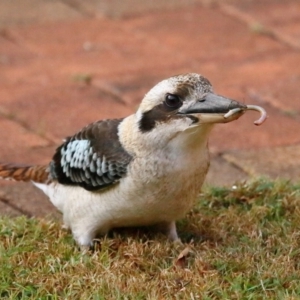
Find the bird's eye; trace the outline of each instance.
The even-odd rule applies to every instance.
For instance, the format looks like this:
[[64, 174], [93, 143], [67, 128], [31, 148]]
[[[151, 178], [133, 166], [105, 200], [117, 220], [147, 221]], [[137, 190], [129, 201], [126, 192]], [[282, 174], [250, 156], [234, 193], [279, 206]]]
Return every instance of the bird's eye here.
[[179, 97], [179, 96], [172, 94], [167, 94], [165, 99], [165, 103], [167, 107], [175, 109], [179, 108], [182, 104], [182, 102]]

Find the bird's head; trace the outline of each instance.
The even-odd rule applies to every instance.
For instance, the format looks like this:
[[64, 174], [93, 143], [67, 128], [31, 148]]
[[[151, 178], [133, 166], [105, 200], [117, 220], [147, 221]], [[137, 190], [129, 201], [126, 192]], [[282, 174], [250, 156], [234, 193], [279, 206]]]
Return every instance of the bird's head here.
[[[232, 121], [238, 118], [244, 113], [246, 106], [236, 101], [214, 94], [212, 86], [208, 80], [199, 74], [191, 73], [175, 76], [162, 81], [152, 88], [145, 96], [141, 103], [137, 113], [139, 127], [142, 132], [149, 132], [155, 128], [160, 126], [169, 124], [171, 126], [182, 124], [184, 126], [191, 127], [200, 126], [204, 124], [224, 123]], [[228, 118], [224, 118], [224, 114], [235, 108], [241, 109], [239, 113], [234, 114]]]
[[[171, 152], [184, 150], [185, 154], [187, 149], [199, 149], [199, 147], [206, 147], [208, 138], [210, 131], [215, 123], [226, 123], [239, 118], [247, 108], [246, 106], [233, 100], [214, 94], [212, 86], [208, 80], [199, 74], [191, 73], [188, 74], [175, 76], [162, 81], [152, 88], [144, 97], [136, 113], [128, 118], [121, 125], [119, 135], [128, 152], [136, 154], [145, 155], [158, 149], [164, 149], [168, 148]], [[234, 110], [232, 114], [227, 112]]]

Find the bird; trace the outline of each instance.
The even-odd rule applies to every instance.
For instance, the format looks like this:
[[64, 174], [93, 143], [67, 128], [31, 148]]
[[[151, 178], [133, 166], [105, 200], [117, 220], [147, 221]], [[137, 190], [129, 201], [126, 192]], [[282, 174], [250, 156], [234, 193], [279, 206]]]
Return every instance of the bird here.
[[47, 195], [54, 206], [62, 213], [64, 226], [70, 229], [77, 244], [84, 249], [92, 246], [96, 237], [100, 235], [105, 235], [113, 228], [157, 225], [169, 240], [175, 241], [179, 239], [176, 227], [176, 221], [183, 218], [195, 204], [208, 170], [210, 161], [208, 142], [210, 133], [215, 124], [231, 122], [239, 118], [246, 111], [246, 106], [240, 102], [215, 94], [210, 81], [198, 73], [189, 73], [173, 76], [159, 82], [145, 95], [135, 113], [123, 118], [99, 120], [86, 126], [72, 136], [66, 138], [55, 151], [48, 165], [24, 165], [16, 163], [0, 163], [0, 178], [18, 181], [30, 181]]

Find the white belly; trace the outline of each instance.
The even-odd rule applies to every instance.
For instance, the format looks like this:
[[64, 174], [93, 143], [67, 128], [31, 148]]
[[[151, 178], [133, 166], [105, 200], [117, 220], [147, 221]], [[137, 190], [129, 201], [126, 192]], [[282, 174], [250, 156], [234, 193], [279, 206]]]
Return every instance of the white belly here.
[[[140, 171], [135, 170], [135, 165], [132, 166], [132, 175], [122, 179], [119, 183], [112, 187], [96, 192], [91, 192], [76, 186], [68, 186], [57, 183], [53, 183], [48, 186], [46, 193], [49, 197], [51, 201], [63, 214], [66, 225], [71, 226], [75, 223], [84, 221], [93, 224], [100, 224], [95, 227], [103, 227], [104, 231], [117, 227], [148, 225], [165, 221], [169, 222], [182, 218], [193, 205], [199, 192], [205, 177], [208, 167], [208, 160], [205, 160], [201, 165], [193, 166], [187, 170], [176, 170], [172, 167], [164, 171], [165, 175], [159, 175], [159, 169], [166, 169], [168, 166], [157, 166], [151, 169], [145, 160], [145, 169], [140, 167], [142, 162], [138, 162]], [[168, 172], [172, 173], [171, 177]]]
[[[95, 236], [95, 232], [105, 233], [112, 228], [120, 227], [149, 225], [164, 222], [173, 222], [183, 217], [186, 213], [193, 206], [201, 187], [208, 169], [209, 160], [206, 142], [198, 145], [192, 145], [189, 149], [170, 151], [163, 149], [152, 155], [152, 158], [146, 157], [136, 157], [129, 167], [128, 174], [115, 185], [97, 192], [88, 191], [80, 187], [63, 185], [55, 182], [49, 185], [37, 184], [49, 197], [51, 201], [63, 214], [64, 222], [66, 226], [70, 227], [77, 242], [82, 245], [89, 244], [91, 239]], [[170, 145], [170, 149], [176, 149], [177, 140], [175, 144]]]

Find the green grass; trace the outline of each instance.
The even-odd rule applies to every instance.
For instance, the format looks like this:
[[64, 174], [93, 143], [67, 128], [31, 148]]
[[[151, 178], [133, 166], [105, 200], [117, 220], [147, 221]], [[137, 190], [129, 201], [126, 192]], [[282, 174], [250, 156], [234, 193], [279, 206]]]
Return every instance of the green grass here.
[[[94, 252], [83, 254], [77, 248], [69, 232], [62, 230], [58, 222], [21, 217], [15, 219], [4, 217], [0, 218], [0, 299], [7, 299], [238, 299], [300, 299], [300, 186], [286, 182], [272, 182], [264, 180], [258, 180], [251, 183], [237, 185], [234, 189], [222, 188], [210, 188], [203, 192], [197, 205], [178, 225], [178, 230], [184, 244], [167, 242], [164, 237], [140, 230], [123, 230], [110, 237], [101, 238]], [[184, 250], [188, 255], [178, 259], [179, 254]]]

